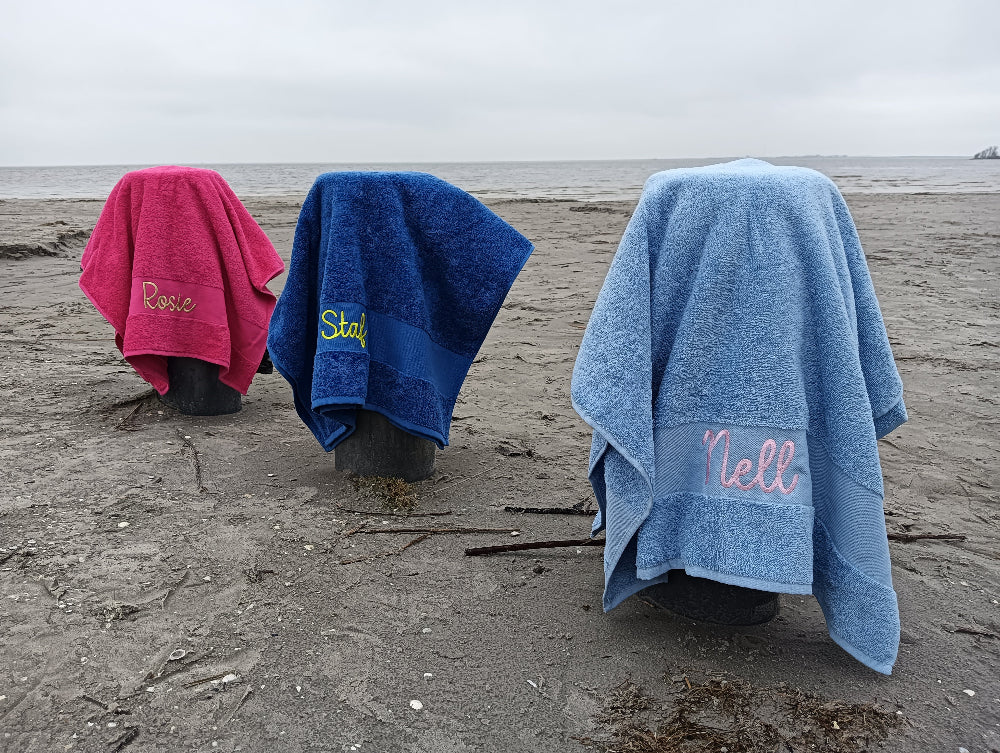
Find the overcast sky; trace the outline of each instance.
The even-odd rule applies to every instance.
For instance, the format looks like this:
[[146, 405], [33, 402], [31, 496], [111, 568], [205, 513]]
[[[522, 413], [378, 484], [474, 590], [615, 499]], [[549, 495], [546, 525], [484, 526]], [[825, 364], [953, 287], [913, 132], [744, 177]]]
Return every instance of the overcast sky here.
[[871, 155], [968, 155], [1000, 140], [1000, 0], [865, 0], [860, 2], [663, 0], [440, 2], [429, 0], [357, 2], [219, 0], [144, 2], [0, 0], [0, 165], [596, 159], [832, 154]]

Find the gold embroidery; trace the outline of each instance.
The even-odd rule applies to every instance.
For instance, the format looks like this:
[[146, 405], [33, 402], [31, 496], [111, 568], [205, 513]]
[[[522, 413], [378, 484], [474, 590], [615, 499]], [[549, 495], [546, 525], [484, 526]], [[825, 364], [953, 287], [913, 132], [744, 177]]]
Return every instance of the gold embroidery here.
[[[322, 322], [334, 329], [331, 335], [324, 330], [320, 330], [321, 337], [328, 340], [340, 337], [356, 339], [360, 342], [362, 348], [366, 348], [366, 340], [368, 332], [366, 325], [366, 314], [362, 313], [358, 322], [348, 322], [344, 311], [340, 311], [340, 322], [336, 321], [337, 311], [327, 309], [321, 315]], [[327, 315], [334, 315], [334, 321], [327, 320]]]
[[156, 283], [149, 281], [143, 281], [143, 306], [150, 309], [176, 311], [184, 313], [193, 311], [197, 305], [190, 297], [182, 299], [176, 295], [168, 296], [158, 295], [159, 291]]

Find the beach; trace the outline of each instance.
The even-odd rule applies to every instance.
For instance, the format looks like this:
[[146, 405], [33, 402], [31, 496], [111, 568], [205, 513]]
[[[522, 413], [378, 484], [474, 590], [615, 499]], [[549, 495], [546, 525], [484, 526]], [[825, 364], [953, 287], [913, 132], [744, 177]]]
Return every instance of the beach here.
[[[465, 547], [588, 537], [591, 516], [511, 513], [504, 506], [594, 508], [586, 472], [591, 432], [570, 405], [570, 376], [583, 330], [631, 211], [631, 202], [489, 199], [488, 206], [536, 243], [465, 382], [453, 417], [450, 446], [438, 452], [435, 476], [413, 485], [412, 513], [387, 508], [378, 491], [339, 472], [295, 414], [290, 387], [278, 373], [257, 375], [239, 414], [215, 417], [182, 416], [161, 403], [116, 351], [111, 328], [78, 289], [79, 258], [104, 202], [91, 199], [0, 199], [0, 385], [0, 751], [586, 751], [712, 750], [750, 729], [758, 740], [786, 739], [789, 750], [1000, 751], [1000, 349], [1000, 194], [847, 194], [859, 232], [905, 391], [909, 421], [879, 442], [893, 573], [903, 627], [899, 656], [891, 677], [873, 673], [834, 644], [813, 596], [783, 596], [781, 614], [767, 625], [745, 628], [711, 626], [674, 616], [635, 596], [605, 615], [601, 547], [585, 546], [470, 557]], [[244, 202], [288, 264], [301, 197], [246, 198]], [[684, 732], [673, 747], [651, 747], [657, 738]]]

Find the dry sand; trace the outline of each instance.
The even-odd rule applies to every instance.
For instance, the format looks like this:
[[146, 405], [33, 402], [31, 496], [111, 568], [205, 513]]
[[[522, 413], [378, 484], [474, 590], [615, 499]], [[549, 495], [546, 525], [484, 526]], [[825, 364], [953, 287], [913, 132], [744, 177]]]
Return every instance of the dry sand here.
[[[156, 401], [114, 348], [110, 328], [76, 288], [79, 255], [102, 205], [94, 201], [0, 201], [0, 395], [0, 751], [515, 751], [798, 750], [987, 751], [1000, 749], [1000, 497], [998, 471], [998, 278], [1000, 195], [849, 195], [905, 386], [911, 420], [881, 443], [889, 532], [961, 537], [890, 542], [903, 628], [899, 659], [891, 678], [866, 669], [831, 642], [813, 597], [782, 597], [782, 616], [757, 628], [720, 628], [677, 618], [634, 597], [610, 614], [601, 613], [601, 549], [586, 547], [472, 558], [462, 552], [468, 546], [586, 535], [589, 517], [505, 513], [504, 505], [570, 506], [590, 499], [586, 471], [590, 432], [570, 408], [569, 383], [576, 347], [631, 207], [624, 204], [535, 201], [492, 202], [493, 208], [537, 244], [465, 383], [452, 427], [452, 446], [439, 453], [435, 478], [415, 485], [418, 511], [442, 516], [412, 518], [348, 513], [342, 507], [379, 512], [380, 500], [339, 473], [294, 413], [289, 387], [278, 374], [257, 376], [240, 414], [210, 418], [180, 416]], [[291, 200], [249, 200], [248, 206], [287, 261], [299, 204]], [[432, 535], [402, 550], [418, 533], [370, 533], [374, 529], [460, 526], [520, 530], [517, 539], [506, 533]]]

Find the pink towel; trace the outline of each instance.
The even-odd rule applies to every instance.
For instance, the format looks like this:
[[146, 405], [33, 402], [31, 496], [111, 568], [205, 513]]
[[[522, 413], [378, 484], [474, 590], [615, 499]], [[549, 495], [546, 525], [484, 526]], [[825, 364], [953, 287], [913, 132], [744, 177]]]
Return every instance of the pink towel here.
[[245, 395], [265, 351], [268, 322], [277, 300], [265, 285], [285, 267], [270, 241], [222, 177], [212, 170], [181, 167], [157, 167], [127, 173], [112, 190], [82, 257], [80, 287], [116, 331], [116, 344], [126, 359], [161, 395], [168, 391], [167, 356], [191, 357], [219, 365], [219, 380]]

